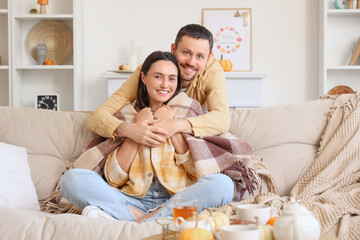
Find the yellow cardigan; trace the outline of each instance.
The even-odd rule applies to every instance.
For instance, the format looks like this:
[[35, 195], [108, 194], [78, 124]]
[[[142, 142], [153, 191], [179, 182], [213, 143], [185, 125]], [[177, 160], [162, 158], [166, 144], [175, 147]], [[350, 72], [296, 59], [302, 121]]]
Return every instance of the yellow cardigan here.
[[[200, 102], [204, 109], [209, 111], [203, 115], [186, 119], [191, 123], [193, 132], [195, 136], [210, 136], [220, 134], [228, 131], [230, 124], [229, 106], [226, 88], [226, 82], [224, 73], [220, 65], [214, 57], [210, 57], [209, 63], [204, 71], [199, 76], [195, 78], [185, 92], [190, 97]], [[100, 135], [106, 137], [112, 137], [115, 130], [122, 122], [113, 115], [117, 112], [128, 102], [132, 102], [135, 100], [141, 66], [139, 66], [126, 82], [99, 107], [92, 113], [88, 119], [87, 124], [88, 128]]]
[[167, 190], [172, 195], [182, 191], [193, 184], [197, 181], [196, 174], [194, 167], [194, 162], [189, 149], [185, 154], [180, 155], [176, 153], [169, 137], [166, 142], [157, 147], [152, 148], [140, 145], [130, 169], [129, 174], [124, 172], [118, 163], [116, 156], [117, 149], [108, 157], [103, 170], [107, 181], [110, 185], [127, 194], [136, 197], [144, 197], [146, 194], [152, 182], [153, 177], [157, 177], [160, 182]]

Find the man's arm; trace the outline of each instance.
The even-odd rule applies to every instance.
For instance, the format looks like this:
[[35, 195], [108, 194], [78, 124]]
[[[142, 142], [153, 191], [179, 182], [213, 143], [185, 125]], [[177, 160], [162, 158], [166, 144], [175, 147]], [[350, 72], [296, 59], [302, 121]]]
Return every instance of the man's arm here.
[[228, 131], [230, 127], [230, 117], [225, 75], [220, 65], [215, 58], [212, 58], [209, 63], [207, 69], [199, 80], [199, 89], [193, 88], [187, 90], [187, 95], [199, 101], [203, 105], [205, 102], [208, 112], [199, 116], [186, 119], [191, 123], [193, 132], [195, 136], [211, 136], [220, 134]]
[[113, 94], [99, 107], [90, 115], [87, 124], [88, 128], [103, 137], [114, 138], [114, 136], [127, 137], [138, 143], [148, 146], [156, 146], [167, 140], [161, 136], [169, 134], [165, 130], [150, 125], [157, 121], [152, 121], [137, 123], [125, 123], [113, 116], [117, 112], [127, 103], [135, 100], [141, 66], [139, 66], [133, 74], [122, 85], [120, 89], [119, 89]]
[[115, 92], [100, 106], [93, 112], [90, 115], [87, 122], [87, 127], [99, 135], [105, 137], [113, 137], [114, 130], [123, 122], [113, 116], [128, 102], [131, 102], [135, 100], [138, 81], [140, 73], [139, 67], [122, 85], [119, 89]]

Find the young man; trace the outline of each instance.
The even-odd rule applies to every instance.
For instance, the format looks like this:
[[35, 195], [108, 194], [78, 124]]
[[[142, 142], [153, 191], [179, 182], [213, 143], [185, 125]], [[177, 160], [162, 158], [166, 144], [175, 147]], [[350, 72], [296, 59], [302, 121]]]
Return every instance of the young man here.
[[206, 114], [196, 117], [184, 119], [161, 120], [144, 121], [140, 123], [126, 123], [122, 122], [113, 116], [127, 102], [133, 101], [135, 98], [141, 66], [133, 73], [127, 81], [98, 108], [91, 114], [87, 122], [88, 128], [100, 135], [106, 137], [127, 137], [143, 145], [154, 147], [159, 145], [175, 134], [181, 132], [193, 134], [196, 136], [207, 136], [216, 135], [228, 131], [230, 124], [230, 118], [228, 110], [228, 102], [224, 72], [215, 58], [211, 56], [211, 52], [213, 45], [213, 36], [205, 27], [195, 24], [190, 24], [181, 28], [178, 33], [174, 43], [171, 46], [171, 52], [176, 58], [179, 64], [182, 83], [182, 89], [190, 97], [199, 101], [208, 111]]

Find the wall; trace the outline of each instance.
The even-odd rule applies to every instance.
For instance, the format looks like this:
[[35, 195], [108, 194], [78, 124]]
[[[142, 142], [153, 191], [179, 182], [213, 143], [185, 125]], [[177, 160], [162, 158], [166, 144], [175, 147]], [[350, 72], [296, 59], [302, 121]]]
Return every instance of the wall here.
[[225, 1], [215, 0], [186, 0], [180, 1], [158, 0], [147, 1], [141, 0], [105, 0], [100, 2], [96, 0], [85, 0], [83, 4], [83, 59], [84, 75], [83, 82], [84, 110], [93, 110], [106, 100], [107, 92], [107, 83], [100, 75], [110, 69], [116, 70], [119, 65], [127, 62], [131, 39], [138, 39], [139, 43], [143, 45], [145, 56], [155, 50], [169, 50], [178, 30], [184, 25], [191, 23], [201, 23], [201, 8], [252, 8], [253, 32], [253, 72], [263, 72], [268, 74], [266, 81], [266, 93], [265, 104], [270, 105], [305, 101], [317, 98], [318, 40], [318, 2], [313, 0], [304, 0], [298, 1], [290, 0], [229, 0]]

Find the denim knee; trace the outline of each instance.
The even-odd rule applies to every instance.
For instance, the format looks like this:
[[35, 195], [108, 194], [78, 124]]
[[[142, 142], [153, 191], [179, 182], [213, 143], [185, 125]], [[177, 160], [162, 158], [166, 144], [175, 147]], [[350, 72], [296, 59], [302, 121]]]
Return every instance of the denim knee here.
[[226, 204], [231, 202], [233, 198], [234, 192], [234, 184], [231, 178], [224, 174], [211, 174], [213, 175], [208, 175], [203, 177], [209, 186], [207, 189], [211, 192], [212, 191], [215, 196], [218, 195], [222, 195], [225, 200]]
[[84, 179], [84, 174], [81, 174], [89, 170], [81, 169], [70, 169], [62, 176], [61, 181], [61, 190], [64, 197], [77, 192], [76, 188], [77, 189], [82, 188], [80, 187], [86, 186], [87, 181], [85, 177]]

